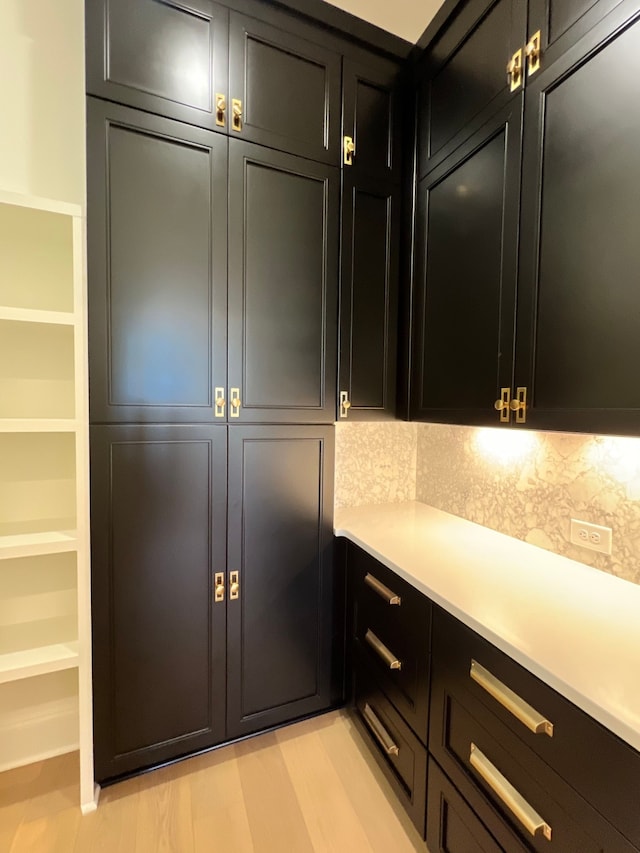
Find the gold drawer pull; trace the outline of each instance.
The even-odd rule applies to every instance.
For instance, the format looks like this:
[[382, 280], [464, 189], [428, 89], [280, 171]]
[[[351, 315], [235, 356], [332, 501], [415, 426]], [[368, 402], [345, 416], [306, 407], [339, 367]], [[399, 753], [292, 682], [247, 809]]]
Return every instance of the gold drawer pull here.
[[365, 640], [388, 666], [391, 670], [401, 670], [403, 664], [395, 656], [370, 629], [368, 629], [365, 636]]
[[490, 672], [472, 658], [470, 672], [470, 677], [525, 726], [535, 734], [543, 733], [553, 738], [554, 725], [535, 709], [499, 680]]
[[469, 760], [471, 765], [522, 825], [534, 837], [541, 834], [550, 842], [553, 830], [535, 810], [475, 745], [471, 743]]
[[363, 710], [363, 716], [370, 730], [386, 754], [397, 756], [399, 755], [399, 748], [395, 743], [373, 710], [367, 702]]
[[394, 593], [380, 581], [368, 572], [364, 579], [365, 583], [370, 587], [382, 598], [390, 605], [401, 605], [401, 597]]

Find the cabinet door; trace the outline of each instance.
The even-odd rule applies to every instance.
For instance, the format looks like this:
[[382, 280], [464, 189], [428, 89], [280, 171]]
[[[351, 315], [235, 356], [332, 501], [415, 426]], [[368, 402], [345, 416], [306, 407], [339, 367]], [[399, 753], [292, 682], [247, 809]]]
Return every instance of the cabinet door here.
[[228, 9], [208, 0], [97, 0], [86, 3], [87, 79], [88, 93], [213, 130], [226, 132], [226, 114], [218, 114], [218, 94], [226, 97], [228, 85]]
[[330, 703], [331, 652], [333, 593], [332, 527], [333, 485], [333, 427], [290, 426], [282, 427], [229, 427], [229, 524], [228, 571], [238, 573], [239, 591], [237, 599], [228, 601], [227, 737], [237, 737], [327, 708]]
[[318, 32], [287, 19], [287, 31], [259, 20], [231, 11], [230, 20], [230, 106], [233, 113], [234, 105], [242, 111], [236, 121], [230, 116], [229, 132], [246, 140], [335, 165], [339, 165], [340, 149], [340, 92], [341, 58], [338, 54], [307, 38], [319, 36]]
[[[384, 177], [365, 177], [345, 169], [343, 176], [342, 217], [342, 246], [340, 300], [339, 386], [340, 394], [339, 417], [360, 420], [394, 418], [396, 409], [398, 294], [401, 186]], [[347, 409], [343, 404], [344, 394], [350, 405]]]
[[88, 99], [88, 234], [91, 421], [185, 422], [214, 420], [214, 388], [226, 386], [227, 194], [227, 140], [222, 136], [105, 102]]
[[[519, 299], [517, 330], [516, 386], [527, 388], [526, 424], [536, 428], [637, 434], [640, 423], [640, 387], [637, 380], [637, 366], [640, 361], [640, 291], [638, 287], [640, 211], [635, 177], [640, 173], [640, 114], [634, 106], [640, 97], [640, 22], [636, 4], [623, 2], [566, 55], [535, 77], [526, 94], [527, 126], [524, 143], [524, 168]], [[637, 16], [625, 24], [633, 8]]]
[[464, 4], [449, 26], [430, 48], [418, 72], [419, 81], [418, 174], [422, 178], [475, 132], [490, 118], [521, 92], [522, 83], [512, 92], [508, 81], [506, 67], [515, 52], [525, 47], [527, 3], [523, 0], [472, 0]]
[[339, 223], [339, 169], [235, 140], [230, 141], [229, 212], [229, 386], [238, 390], [242, 405], [228, 408], [230, 417], [249, 422], [333, 422], [335, 415], [337, 299]]
[[343, 64], [343, 133], [353, 139], [355, 147], [351, 165], [346, 165], [342, 156], [343, 168], [353, 176], [363, 177], [368, 175], [380, 178], [393, 178], [396, 182], [401, 180], [400, 100], [399, 81], [399, 67], [394, 63], [372, 57], [365, 62], [345, 58]]
[[163, 427], [159, 426], [92, 427], [92, 579], [94, 714], [96, 778], [102, 781], [212, 745], [225, 739], [225, 602], [214, 602], [214, 573], [225, 571], [226, 533], [226, 428], [197, 426]]
[[500, 416], [493, 407], [502, 387], [511, 385], [513, 362], [513, 336], [517, 259], [522, 99], [512, 102], [456, 153], [419, 183], [416, 235], [414, 345], [411, 397], [411, 419], [470, 424], [498, 424]]

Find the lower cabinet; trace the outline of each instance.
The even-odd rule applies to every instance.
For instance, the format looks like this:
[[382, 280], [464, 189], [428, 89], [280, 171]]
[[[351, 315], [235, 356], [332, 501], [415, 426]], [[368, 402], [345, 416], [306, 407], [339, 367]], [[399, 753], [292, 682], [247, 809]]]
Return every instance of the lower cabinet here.
[[300, 426], [146, 426], [92, 426], [92, 578], [95, 752], [97, 781], [103, 782], [329, 707], [331, 701], [333, 575], [332, 544], [333, 427]]
[[[352, 704], [354, 719], [398, 796], [432, 853], [520, 853], [557, 850], [561, 853], [636, 853], [640, 850], [640, 814], [635, 806], [640, 768], [640, 754], [532, 674], [413, 588], [408, 582], [356, 546], [348, 542], [347, 557]], [[422, 734], [422, 725], [428, 725], [427, 739]]]

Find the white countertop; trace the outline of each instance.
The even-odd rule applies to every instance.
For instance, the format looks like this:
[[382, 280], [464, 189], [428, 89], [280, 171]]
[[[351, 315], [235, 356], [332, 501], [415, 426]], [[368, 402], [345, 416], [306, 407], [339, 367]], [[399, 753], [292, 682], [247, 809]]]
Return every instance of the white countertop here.
[[640, 751], [640, 586], [417, 502], [340, 509], [335, 512], [335, 535], [348, 538], [392, 570], [634, 747]]

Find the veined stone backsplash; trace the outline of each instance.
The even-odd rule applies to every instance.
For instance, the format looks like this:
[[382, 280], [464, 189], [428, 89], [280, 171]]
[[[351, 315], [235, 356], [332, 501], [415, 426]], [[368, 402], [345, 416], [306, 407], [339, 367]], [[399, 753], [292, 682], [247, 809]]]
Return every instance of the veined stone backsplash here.
[[[337, 428], [336, 479], [336, 506], [358, 505], [416, 499], [453, 514], [640, 584], [640, 439], [502, 429], [488, 429], [432, 424], [395, 423], [341, 424]], [[613, 552], [610, 557], [570, 544], [569, 537], [571, 517], [613, 528]], [[411, 482], [411, 467], [415, 458], [414, 493]], [[417, 443], [415, 455], [411, 446], [412, 435]], [[408, 480], [399, 486], [399, 476]]]

